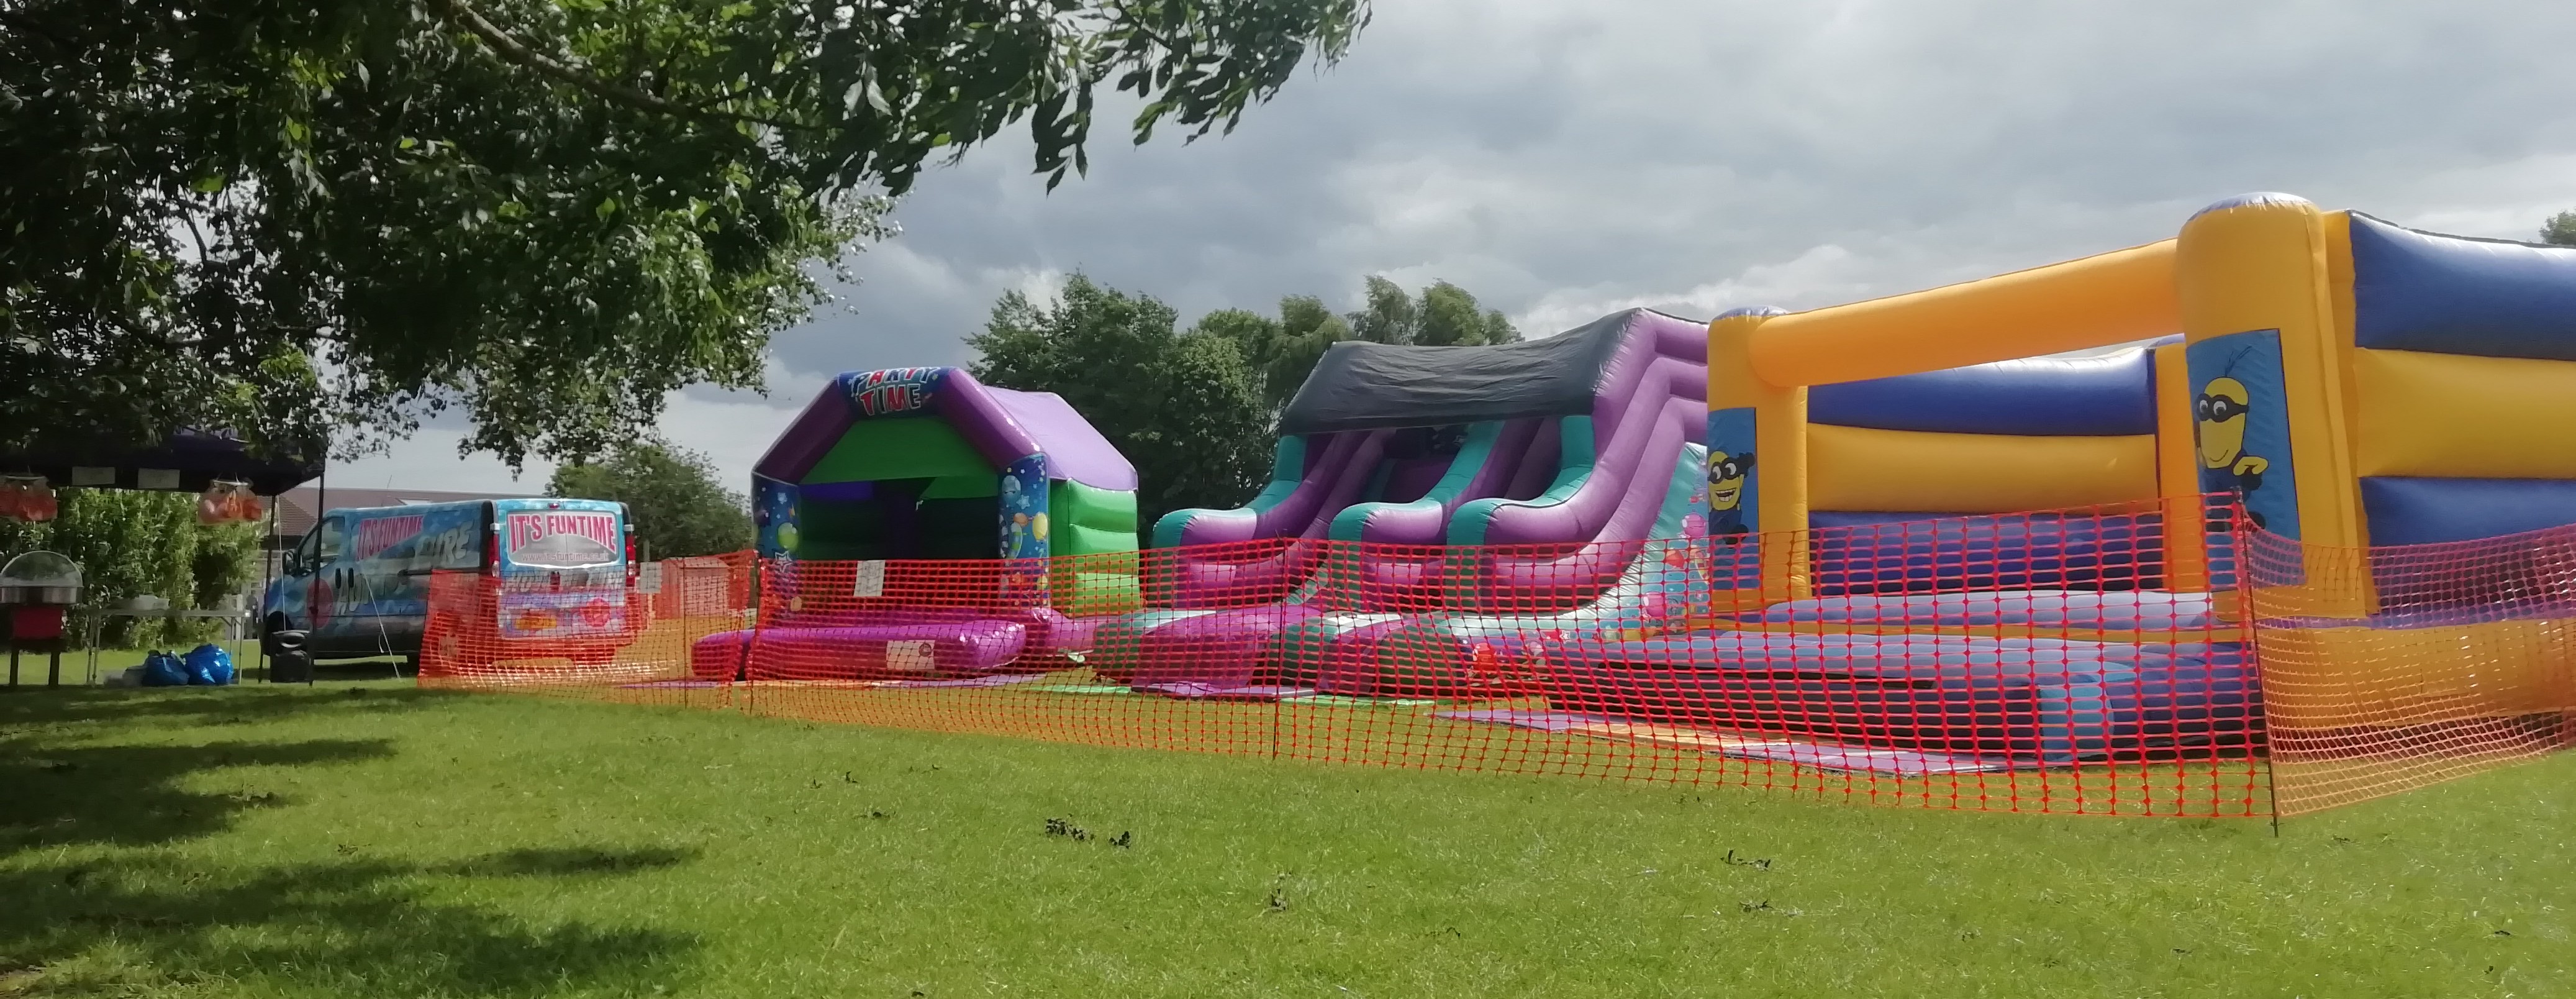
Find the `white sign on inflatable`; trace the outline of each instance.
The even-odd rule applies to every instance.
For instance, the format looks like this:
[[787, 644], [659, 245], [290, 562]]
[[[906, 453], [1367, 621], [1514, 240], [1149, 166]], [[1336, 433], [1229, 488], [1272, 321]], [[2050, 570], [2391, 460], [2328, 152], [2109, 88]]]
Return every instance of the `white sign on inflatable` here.
[[887, 668], [893, 671], [904, 672], [927, 673], [935, 669], [934, 644], [932, 640], [904, 640], [887, 642]]

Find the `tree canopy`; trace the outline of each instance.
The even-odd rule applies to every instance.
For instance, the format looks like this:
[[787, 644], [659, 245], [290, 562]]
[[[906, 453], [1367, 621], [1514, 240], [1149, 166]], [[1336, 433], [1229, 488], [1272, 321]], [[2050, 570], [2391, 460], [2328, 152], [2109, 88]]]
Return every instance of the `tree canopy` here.
[[2544, 225], [2539, 234], [2541, 241], [2552, 245], [2567, 246], [2576, 246], [2576, 211], [2565, 211], [2552, 216]]
[[1173, 509], [1236, 506], [1251, 497], [1268, 468], [1277, 416], [1331, 344], [1360, 337], [1363, 328], [1384, 342], [1456, 345], [1514, 342], [1521, 337], [1499, 311], [1481, 311], [1471, 293], [1442, 281], [1413, 296], [1381, 276], [1367, 279], [1364, 308], [1338, 316], [1317, 296], [1284, 297], [1275, 316], [1239, 308], [1208, 312], [1186, 332], [1176, 332], [1175, 310], [1155, 299], [1107, 288], [1077, 273], [1052, 303], [1036, 303], [1020, 292], [1006, 293], [994, 306], [985, 329], [967, 340], [980, 356], [970, 369], [980, 380], [1008, 388], [1057, 392], [1127, 455], [1139, 470], [1141, 528]]
[[1018, 292], [1006, 293], [994, 306], [985, 329], [967, 340], [980, 356], [969, 369], [980, 380], [1003, 387], [1058, 393], [1138, 467], [1141, 529], [1171, 509], [1235, 505], [1248, 496], [1267, 466], [1269, 416], [1258, 377], [1233, 340], [1203, 331], [1176, 332], [1176, 312], [1159, 300], [1104, 287], [1077, 273], [1052, 302], [1040, 305]]
[[1282, 87], [1299, 64], [1337, 60], [1368, 19], [1367, 0], [895, 0], [867, 5], [750, 0], [161, 0], [17, 0], [0, 6], [0, 378], [0, 448], [76, 439], [151, 440], [177, 426], [231, 427], [271, 452], [330, 433], [361, 443], [407, 432], [428, 414], [459, 407], [473, 424], [464, 444], [518, 463], [527, 455], [589, 456], [651, 424], [668, 390], [696, 382], [755, 387], [769, 334], [803, 319], [824, 295], [818, 277], [857, 241], [887, 233], [882, 214], [928, 165], [1024, 123], [1050, 184], [1081, 168], [1102, 88], [1134, 95], [1133, 140], [1175, 126], [1192, 138], [1226, 128]]
[[1331, 344], [1352, 338], [1382, 343], [1436, 346], [1474, 346], [1517, 342], [1523, 337], [1500, 310], [1482, 309], [1474, 295], [1447, 281], [1437, 281], [1413, 296], [1389, 278], [1373, 275], [1364, 279], [1363, 306], [1345, 315], [1335, 315], [1318, 296], [1291, 296], [1281, 299], [1276, 318], [1241, 309], [1218, 310], [1203, 317], [1192, 329], [1234, 341], [1251, 367], [1259, 373], [1264, 401], [1273, 414], [1287, 404]]
[[742, 551], [752, 545], [752, 523], [744, 496], [722, 486], [709, 456], [652, 440], [618, 446], [600, 462], [559, 465], [548, 483], [549, 496], [605, 500], [626, 503], [639, 542], [651, 559]]

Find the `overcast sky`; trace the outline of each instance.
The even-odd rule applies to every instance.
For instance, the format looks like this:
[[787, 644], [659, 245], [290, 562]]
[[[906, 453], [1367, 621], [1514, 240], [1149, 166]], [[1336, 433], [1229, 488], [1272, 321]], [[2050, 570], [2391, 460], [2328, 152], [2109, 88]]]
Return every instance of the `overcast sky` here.
[[[1282, 295], [1317, 294], [1347, 309], [1369, 273], [1415, 288], [1441, 278], [1460, 284], [1537, 336], [1638, 304], [1698, 319], [1741, 304], [1810, 307], [1926, 287], [2165, 238], [2198, 206], [2236, 193], [2278, 189], [2435, 231], [2529, 239], [2547, 215], [2576, 205], [2576, 4], [2553, 0], [2414, 2], [1734, 2], [1730, 0], [1377, 0], [1377, 19], [1341, 66], [1297, 80], [1229, 137], [1130, 149], [1115, 128], [1097, 136], [1090, 173], [1047, 194], [1022, 141], [1003, 142], [926, 176], [895, 212], [904, 234], [855, 256], [841, 302], [774, 341], [769, 396], [696, 390], [676, 395], [662, 427], [671, 440], [713, 454], [733, 489], [797, 408], [836, 371], [967, 362], [962, 342], [1006, 289], [1045, 293], [1073, 271], [1172, 303], [1185, 319], [1225, 306], [1270, 310]], [[534, 464], [517, 484], [494, 458], [456, 456], [457, 431], [432, 427], [387, 454], [334, 466], [333, 485], [541, 490], [548, 468]]]

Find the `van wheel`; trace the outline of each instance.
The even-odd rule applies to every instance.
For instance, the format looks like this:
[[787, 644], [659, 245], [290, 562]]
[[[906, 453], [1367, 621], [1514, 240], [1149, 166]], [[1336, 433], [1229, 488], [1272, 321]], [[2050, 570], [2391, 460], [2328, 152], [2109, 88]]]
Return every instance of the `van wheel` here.
[[275, 654], [271, 637], [281, 632], [293, 630], [291, 622], [283, 612], [271, 612], [262, 622], [259, 637], [262, 654]]

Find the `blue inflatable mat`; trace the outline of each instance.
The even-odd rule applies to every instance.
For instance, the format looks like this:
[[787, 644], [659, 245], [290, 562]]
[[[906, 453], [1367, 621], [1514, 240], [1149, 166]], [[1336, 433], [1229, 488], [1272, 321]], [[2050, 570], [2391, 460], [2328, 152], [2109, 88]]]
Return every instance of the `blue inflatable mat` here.
[[1777, 733], [1910, 749], [2003, 754], [2053, 765], [2138, 754], [2152, 748], [2202, 744], [2246, 732], [2254, 717], [2254, 692], [2239, 645], [2196, 643], [2103, 643], [2045, 639], [1710, 632], [1616, 643], [1563, 641], [1548, 648], [1552, 708], [1759, 733]]

